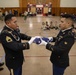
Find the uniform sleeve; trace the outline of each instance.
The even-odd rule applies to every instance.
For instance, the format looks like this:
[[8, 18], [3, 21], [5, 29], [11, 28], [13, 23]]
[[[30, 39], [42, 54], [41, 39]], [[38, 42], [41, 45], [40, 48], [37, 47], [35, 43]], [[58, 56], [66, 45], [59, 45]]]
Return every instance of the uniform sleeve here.
[[59, 53], [66, 52], [66, 50], [70, 50], [72, 46], [74, 43], [74, 38], [65, 38], [65, 39], [58, 44], [59, 45], [54, 45], [48, 44], [46, 45], [46, 49], [50, 50], [51, 51], [58, 52]]
[[24, 34], [20, 33], [21, 39], [24, 40], [30, 40], [31, 38], [31, 36], [28, 36]]
[[53, 41], [51, 42], [55, 42], [57, 38], [55, 37], [53, 37]]
[[27, 42], [25, 43], [21, 43], [13, 40], [13, 36], [12, 38], [11, 34], [2, 34], [1, 37], [1, 42], [4, 48], [8, 48], [6, 49], [16, 51], [27, 49], [29, 49], [30, 48], [28, 43]]

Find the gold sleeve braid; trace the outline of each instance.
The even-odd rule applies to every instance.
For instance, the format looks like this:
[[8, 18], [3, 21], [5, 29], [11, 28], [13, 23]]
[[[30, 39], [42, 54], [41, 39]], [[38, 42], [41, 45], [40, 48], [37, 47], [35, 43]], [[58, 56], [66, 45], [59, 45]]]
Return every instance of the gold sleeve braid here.
[[53, 45], [52, 45], [48, 43], [46, 46], [46, 50], [47, 49], [51, 51], [55, 50], [53, 49]]
[[52, 52], [53, 50], [53, 49], [51, 45], [49, 47], [49, 51], [51, 49]]
[[12, 75], [14, 75], [13, 69], [10, 70], [11, 74]]
[[49, 51], [51, 48], [51, 46], [49, 46]]

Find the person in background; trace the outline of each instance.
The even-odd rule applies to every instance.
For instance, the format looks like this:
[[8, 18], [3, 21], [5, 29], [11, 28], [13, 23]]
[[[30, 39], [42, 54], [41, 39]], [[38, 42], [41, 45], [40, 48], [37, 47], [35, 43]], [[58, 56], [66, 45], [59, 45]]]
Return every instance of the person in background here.
[[9, 14], [8, 11], [5, 11], [5, 16]]
[[26, 10], [24, 13], [24, 20], [26, 20], [28, 15], [28, 12]]
[[0, 11], [0, 20], [3, 21], [3, 14], [1, 8]]
[[12, 14], [12, 10], [9, 10], [9, 14]]
[[45, 26], [46, 24], [45, 28], [46, 30], [50, 30], [50, 27], [47, 20], [46, 22]]

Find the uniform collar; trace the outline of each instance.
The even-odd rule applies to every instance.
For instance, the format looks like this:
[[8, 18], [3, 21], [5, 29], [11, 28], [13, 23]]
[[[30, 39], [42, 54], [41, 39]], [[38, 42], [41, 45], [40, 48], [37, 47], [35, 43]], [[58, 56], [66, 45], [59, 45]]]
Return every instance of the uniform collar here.
[[73, 28], [71, 27], [68, 28], [60, 31], [64, 32]]
[[13, 31], [15, 31], [13, 29], [6, 25], [5, 25], [7, 28]]

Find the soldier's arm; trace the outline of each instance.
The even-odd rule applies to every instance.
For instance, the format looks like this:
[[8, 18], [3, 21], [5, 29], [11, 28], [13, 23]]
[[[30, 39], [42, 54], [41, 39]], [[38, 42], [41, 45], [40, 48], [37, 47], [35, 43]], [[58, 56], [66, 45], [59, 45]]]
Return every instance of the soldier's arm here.
[[51, 42], [55, 42], [57, 38], [58, 37], [53, 37], [53, 41]]
[[69, 49], [70, 51], [70, 49], [74, 43], [74, 38], [69, 37], [71, 38], [67, 37], [65, 39], [61, 41], [58, 45], [54, 45], [48, 44], [46, 45], [46, 49], [51, 50], [49, 51], [59, 52], [57, 53], [67, 52], [65, 51]]
[[1, 41], [3, 45], [4, 46], [10, 50], [19, 51], [20, 50], [29, 49], [30, 47], [29, 48], [29, 43], [28, 42], [24, 43], [20, 43], [16, 41], [14, 41], [13, 36], [12, 38], [11, 34], [5, 33], [3, 34], [1, 34]]
[[20, 32], [21, 39], [24, 40], [30, 40], [31, 38], [32, 37], [25, 34], [21, 33]]

